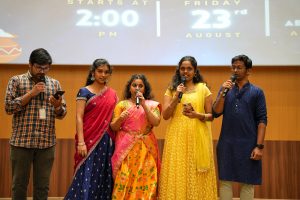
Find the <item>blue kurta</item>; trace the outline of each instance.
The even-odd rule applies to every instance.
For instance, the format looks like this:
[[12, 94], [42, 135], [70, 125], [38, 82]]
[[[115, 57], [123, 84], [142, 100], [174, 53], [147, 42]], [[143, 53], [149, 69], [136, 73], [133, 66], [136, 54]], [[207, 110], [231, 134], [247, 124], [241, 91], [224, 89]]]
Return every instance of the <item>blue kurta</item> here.
[[251, 153], [257, 143], [257, 132], [259, 123], [263, 123], [267, 124], [267, 114], [265, 97], [263, 91], [259, 88], [247, 82], [240, 90], [236, 85], [228, 93], [225, 98], [223, 114], [223, 119], [221, 132], [217, 146], [217, 155], [219, 178], [221, 180], [238, 182], [256, 185], [261, 184], [262, 176], [261, 160], [258, 161], [250, 159]]

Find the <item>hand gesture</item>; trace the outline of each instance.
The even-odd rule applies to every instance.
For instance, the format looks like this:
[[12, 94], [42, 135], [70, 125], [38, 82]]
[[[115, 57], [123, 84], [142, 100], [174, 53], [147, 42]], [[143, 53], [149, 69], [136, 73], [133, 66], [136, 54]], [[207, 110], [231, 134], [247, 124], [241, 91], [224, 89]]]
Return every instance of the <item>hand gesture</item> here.
[[119, 121], [120, 119], [122, 123], [129, 115], [129, 112], [126, 110], [124, 110], [119, 117]]
[[59, 96], [59, 99], [56, 99], [52, 94], [49, 98], [49, 100], [50, 104], [54, 106], [56, 108], [60, 106], [61, 106], [62, 98], [62, 96]]
[[186, 103], [188, 104], [183, 104], [183, 115], [184, 115], [190, 118], [195, 118], [197, 117], [197, 113], [192, 106], [191, 103]]
[[138, 91], [137, 90], [136, 97], [140, 99], [140, 103], [144, 108], [145, 104], [145, 99], [142, 92]]
[[223, 83], [222, 87], [223, 87], [224, 90], [226, 88], [231, 89], [234, 85], [236, 83], [232, 82], [233, 81], [229, 79], [228, 81], [227, 79], [227, 81]]
[[78, 153], [80, 156], [85, 157], [87, 154], [87, 148], [85, 144], [83, 145], [78, 145], [77, 147]]
[[45, 83], [43, 82], [38, 82], [38, 83], [34, 85], [30, 93], [32, 96], [36, 96], [40, 93], [45, 91]]
[[186, 88], [183, 83], [182, 83], [178, 85], [176, 91], [176, 96], [180, 95], [178, 94], [182, 92], [183, 94], [185, 92]]
[[255, 147], [252, 152], [251, 155], [250, 159], [257, 160], [261, 160], [262, 159], [263, 151], [264, 150], [257, 148], [259, 147]]

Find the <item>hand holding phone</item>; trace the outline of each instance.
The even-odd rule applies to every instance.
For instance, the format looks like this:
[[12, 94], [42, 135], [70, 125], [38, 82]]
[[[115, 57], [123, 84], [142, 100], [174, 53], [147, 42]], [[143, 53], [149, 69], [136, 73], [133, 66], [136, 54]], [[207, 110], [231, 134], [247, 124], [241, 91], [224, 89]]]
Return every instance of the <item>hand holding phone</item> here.
[[64, 91], [58, 90], [54, 95], [53, 94], [54, 98], [58, 100], [60, 96], [61, 96], [66, 92]]
[[191, 104], [192, 103], [184, 103], [183, 106], [183, 111], [186, 112], [190, 112], [194, 110]]

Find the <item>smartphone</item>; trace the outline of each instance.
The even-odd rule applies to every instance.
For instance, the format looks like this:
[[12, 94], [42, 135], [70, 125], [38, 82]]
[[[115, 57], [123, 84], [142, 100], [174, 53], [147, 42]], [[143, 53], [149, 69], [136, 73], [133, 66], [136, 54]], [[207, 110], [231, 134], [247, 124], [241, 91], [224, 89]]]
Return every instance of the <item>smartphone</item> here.
[[193, 111], [194, 110], [191, 104], [192, 103], [184, 103], [183, 106], [184, 106], [184, 110], [189, 111]]
[[61, 96], [66, 92], [64, 91], [59, 90], [53, 95], [55, 99], [59, 99], [59, 96]]

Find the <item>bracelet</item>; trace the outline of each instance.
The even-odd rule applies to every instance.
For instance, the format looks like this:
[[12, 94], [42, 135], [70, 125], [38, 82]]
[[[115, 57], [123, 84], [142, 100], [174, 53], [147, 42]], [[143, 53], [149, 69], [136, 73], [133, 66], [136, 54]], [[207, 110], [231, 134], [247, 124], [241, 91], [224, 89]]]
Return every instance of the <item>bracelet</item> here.
[[208, 118], [208, 114], [204, 114], [204, 120], [205, 122]]
[[28, 93], [31, 98], [33, 97], [32, 94], [32, 92], [30, 90]]
[[206, 121], [208, 119], [208, 115], [206, 114], [204, 114], [204, 118], [199, 120], [203, 122]]
[[85, 142], [78, 142], [77, 146], [84, 146], [85, 144]]
[[55, 107], [55, 111], [61, 111], [62, 110], [62, 106], [61, 105], [57, 107]]
[[262, 144], [256, 144], [256, 147], [262, 150], [263, 148], [264, 150], [264, 145]]

